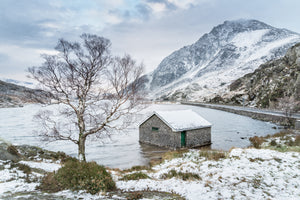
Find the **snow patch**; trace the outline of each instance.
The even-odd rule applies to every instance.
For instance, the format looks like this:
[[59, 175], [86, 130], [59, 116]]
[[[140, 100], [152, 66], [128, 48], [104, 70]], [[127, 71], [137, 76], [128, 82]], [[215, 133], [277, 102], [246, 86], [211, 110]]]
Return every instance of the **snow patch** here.
[[19, 163], [27, 165], [32, 168], [41, 169], [46, 171], [49, 172], [57, 171], [57, 170], [62, 167], [61, 166], [60, 164], [52, 163], [37, 162], [31, 161], [20, 161]]
[[244, 47], [250, 47], [255, 45], [261, 40], [263, 35], [264, 35], [270, 31], [270, 29], [264, 29], [262, 30], [250, 31], [239, 33], [233, 38], [231, 42], [236, 46], [241, 48]]

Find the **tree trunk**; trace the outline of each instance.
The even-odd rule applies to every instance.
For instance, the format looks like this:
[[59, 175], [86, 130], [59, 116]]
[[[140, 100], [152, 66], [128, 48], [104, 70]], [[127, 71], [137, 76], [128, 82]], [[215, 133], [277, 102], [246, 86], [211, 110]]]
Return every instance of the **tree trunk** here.
[[85, 144], [86, 138], [84, 137], [79, 137], [78, 144], [78, 157], [79, 161], [84, 162], [86, 162], [85, 151]]

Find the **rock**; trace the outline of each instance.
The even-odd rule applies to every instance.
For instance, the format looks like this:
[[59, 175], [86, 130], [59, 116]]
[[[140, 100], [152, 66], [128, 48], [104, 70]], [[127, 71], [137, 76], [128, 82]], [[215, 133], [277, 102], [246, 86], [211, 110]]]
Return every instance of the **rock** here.
[[287, 52], [285, 56], [279, 59], [272, 61], [266, 63], [261, 65], [252, 73], [246, 75], [240, 78], [235, 81], [229, 86], [230, 92], [221, 97], [227, 100], [236, 104], [241, 104], [241, 96], [248, 95], [249, 98], [245, 99], [245, 104], [263, 108], [274, 107], [276, 108], [278, 99], [285, 97], [294, 97], [298, 102], [300, 99], [300, 70], [298, 67], [298, 62], [297, 62], [300, 58], [300, 42], [290, 48]]
[[55, 152], [46, 150], [38, 147], [27, 145], [14, 146], [3, 142], [1, 143], [0, 144], [0, 160], [9, 161], [29, 160], [33, 160], [37, 158], [44, 159], [52, 160], [54, 161], [58, 160], [63, 161], [71, 157], [62, 152]]
[[0, 160], [9, 161], [7, 160], [15, 161], [19, 161], [21, 157], [20, 158], [20, 154], [13, 153], [11, 150], [11, 149], [10, 145], [9, 145], [5, 143], [0, 143]]

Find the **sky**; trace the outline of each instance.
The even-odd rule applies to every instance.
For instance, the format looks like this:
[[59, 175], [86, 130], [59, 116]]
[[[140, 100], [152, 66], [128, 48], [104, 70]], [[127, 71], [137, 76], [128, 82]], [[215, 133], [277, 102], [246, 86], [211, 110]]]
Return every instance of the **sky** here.
[[145, 74], [153, 71], [165, 57], [184, 46], [189, 45], [197, 41], [203, 34], [208, 32], [215, 26], [222, 23], [226, 20], [247, 19], [256, 19], [278, 28], [285, 28], [300, 33], [300, 11], [300, 0], [164, 0], [0, 0], [0, 78], [11, 78], [19, 80], [26, 80], [27, 68], [33, 66], [40, 66], [43, 61], [40, 54], [55, 54], [54, 48], [59, 38], [63, 38], [70, 41], [79, 41], [79, 36], [83, 33], [95, 34], [110, 39], [112, 43], [111, 51], [113, 55], [119, 55], [130, 54], [138, 63], [143, 62], [145, 66]]

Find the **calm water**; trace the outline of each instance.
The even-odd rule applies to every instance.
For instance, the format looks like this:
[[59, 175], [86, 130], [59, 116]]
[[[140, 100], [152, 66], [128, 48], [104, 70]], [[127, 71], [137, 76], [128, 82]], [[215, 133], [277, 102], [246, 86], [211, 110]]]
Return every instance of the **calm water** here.
[[[272, 134], [279, 131], [272, 128], [277, 126], [274, 124], [252, 119], [248, 117], [238, 115], [217, 110], [193, 106], [183, 105], [179, 105], [153, 104], [139, 114], [139, 119], [133, 127], [126, 132], [113, 135], [110, 139], [106, 139], [101, 141], [88, 141], [86, 151], [88, 160], [93, 160], [99, 163], [110, 167], [127, 168], [136, 165], [148, 164], [149, 157], [153, 158], [166, 150], [152, 146], [139, 144], [138, 139], [138, 125], [147, 115], [156, 110], [179, 110], [190, 109], [198, 113], [213, 124], [212, 129], [212, 149], [228, 150], [232, 147], [246, 147], [250, 144], [248, 138], [256, 135], [261, 136]], [[10, 142], [16, 145], [23, 144], [35, 145], [50, 150], [59, 151], [63, 151], [70, 155], [77, 156], [77, 146], [70, 142], [60, 141], [49, 143], [45, 143], [40, 141], [38, 136], [33, 133], [33, 130], [39, 130], [40, 127], [32, 121], [33, 116], [39, 109], [53, 109], [54, 106], [26, 105], [28, 106], [17, 108], [0, 108], [0, 138]]]

